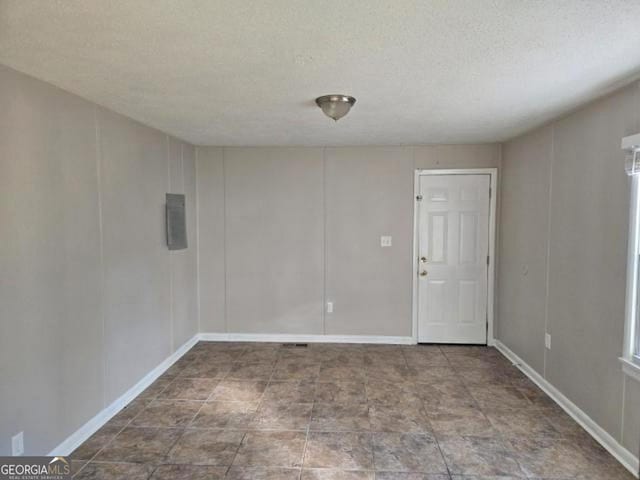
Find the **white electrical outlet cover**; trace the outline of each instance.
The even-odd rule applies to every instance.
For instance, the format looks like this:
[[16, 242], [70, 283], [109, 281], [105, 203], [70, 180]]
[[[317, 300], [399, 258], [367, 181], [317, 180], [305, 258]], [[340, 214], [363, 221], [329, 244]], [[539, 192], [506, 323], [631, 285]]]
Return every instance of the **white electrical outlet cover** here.
[[382, 236], [381, 235], [380, 240], [381, 247], [391, 247], [392, 245], [392, 237], [390, 236]]

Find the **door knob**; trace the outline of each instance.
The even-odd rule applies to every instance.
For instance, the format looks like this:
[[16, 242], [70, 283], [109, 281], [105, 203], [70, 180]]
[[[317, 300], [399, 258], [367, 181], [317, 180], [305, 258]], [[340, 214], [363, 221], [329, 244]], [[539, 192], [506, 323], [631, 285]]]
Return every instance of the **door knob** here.
[[428, 274], [429, 273], [425, 270], [422, 271], [418, 274], [421, 276], [427, 276]]
[[423, 256], [424, 257], [420, 257], [420, 262], [423, 263], [427, 263], [427, 258]]

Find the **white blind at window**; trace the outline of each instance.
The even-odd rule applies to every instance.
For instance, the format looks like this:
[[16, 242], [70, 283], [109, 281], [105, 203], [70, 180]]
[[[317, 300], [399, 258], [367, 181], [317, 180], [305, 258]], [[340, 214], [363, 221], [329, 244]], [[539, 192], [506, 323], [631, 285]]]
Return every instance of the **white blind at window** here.
[[626, 171], [629, 176], [636, 175], [640, 174], [640, 149], [635, 149], [626, 151], [625, 166]]

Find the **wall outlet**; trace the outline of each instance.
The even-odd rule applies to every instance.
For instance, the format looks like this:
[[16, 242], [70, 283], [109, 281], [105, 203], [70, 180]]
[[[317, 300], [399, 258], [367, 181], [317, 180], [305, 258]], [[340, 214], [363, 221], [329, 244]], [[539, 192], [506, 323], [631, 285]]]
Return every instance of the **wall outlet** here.
[[20, 432], [13, 436], [11, 440], [12, 450], [12, 456], [22, 456], [24, 453], [24, 432]]
[[380, 243], [381, 247], [391, 247], [392, 245], [392, 237], [390, 236], [381, 236], [380, 239]]
[[326, 312], [329, 313], [333, 313], [334, 306], [333, 302], [327, 302], [326, 307]]
[[551, 336], [549, 333], [545, 333], [545, 347], [550, 350], [551, 348]]

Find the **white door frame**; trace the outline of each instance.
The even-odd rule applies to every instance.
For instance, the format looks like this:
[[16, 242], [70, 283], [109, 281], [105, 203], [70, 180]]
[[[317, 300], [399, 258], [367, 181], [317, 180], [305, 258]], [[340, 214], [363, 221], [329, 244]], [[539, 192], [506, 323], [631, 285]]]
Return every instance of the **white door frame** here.
[[416, 199], [420, 191], [420, 176], [427, 175], [456, 175], [489, 174], [491, 187], [489, 221], [489, 253], [487, 303], [487, 320], [488, 324], [487, 335], [487, 345], [494, 346], [494, 295], [495, 273], [495, 253], [496, 219], [497, 178], [498, 168], [470, 168], [468, 169], [416, 169], [414, 177], [414, 225], [412, 271], [413, 298], [412, 305], [413, 326], [412, 333], [414, 341], [418, 343], [418, 273], [419, 224], [420, 202]]

